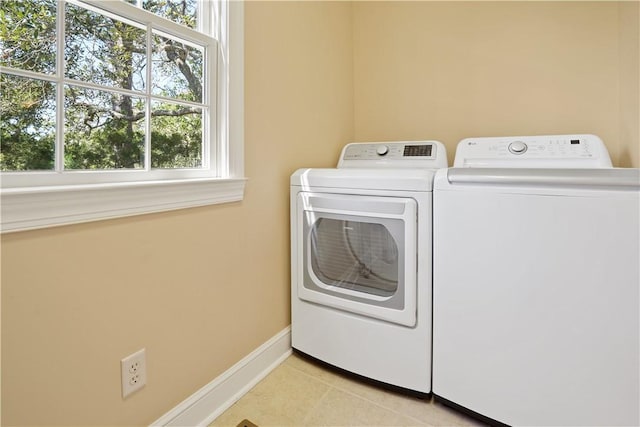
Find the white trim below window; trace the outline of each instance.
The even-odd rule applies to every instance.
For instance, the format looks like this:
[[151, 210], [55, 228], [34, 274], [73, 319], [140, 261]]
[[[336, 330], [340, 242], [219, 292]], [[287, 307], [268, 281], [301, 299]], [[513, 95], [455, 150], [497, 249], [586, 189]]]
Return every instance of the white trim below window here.
[[44, 187], [3, 190], [2, 197], [2, 232], [19, 231], [149, 213], [237, 201], [242, 200], [244, 191], [245, 179], [192, 179], [194, 180], [154, 181], [131, 183], [101, 184], [78, 186]]

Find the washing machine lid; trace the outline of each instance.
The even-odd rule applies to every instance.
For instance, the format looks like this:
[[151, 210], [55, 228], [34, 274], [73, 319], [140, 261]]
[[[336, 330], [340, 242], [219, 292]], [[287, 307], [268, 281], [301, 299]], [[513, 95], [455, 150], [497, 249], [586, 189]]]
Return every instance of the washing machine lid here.
[[350, 189], [424, 192], [431, 192], [433, 188], [433, 181], [436, 170], [426, 169], [371, 169], [349, 168], [337, 169], [306, 168], [297, 170], [290, 178], [291, 186], [299, 187], [304, 191], [316, 191], [322, 188]]
[[580, 169], [521, 168], [451, 168], [439, 172], [434, 185], [435, 189], [463, 189], [495, 187], [514, 189], [535, 189], [546, 188], [560, 190], [597, 190], [640, 191], [640, 169], [622, 168]]

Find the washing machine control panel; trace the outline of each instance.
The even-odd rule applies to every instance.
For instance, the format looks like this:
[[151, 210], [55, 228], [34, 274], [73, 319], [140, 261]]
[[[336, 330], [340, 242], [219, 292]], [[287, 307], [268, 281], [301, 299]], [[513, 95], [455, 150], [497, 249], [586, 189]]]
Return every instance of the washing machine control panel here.
[[383, 167], [396, 168], [413, 167], [438, 168], [447, 167], [446, 149], [443, 144], [437, 141], [396, 141], [388, 142], [350, 143], [343, 148], [338, 167]]
[[611, 161], [607, 150], [601, 139], [594, 135], [581, 134], [579, 135], [557, 135], [505, 137], [466, 138], [458, 144], [454, 163], [454, 167], [507, 167], [560, 168], [588, 168], [611, 167]]

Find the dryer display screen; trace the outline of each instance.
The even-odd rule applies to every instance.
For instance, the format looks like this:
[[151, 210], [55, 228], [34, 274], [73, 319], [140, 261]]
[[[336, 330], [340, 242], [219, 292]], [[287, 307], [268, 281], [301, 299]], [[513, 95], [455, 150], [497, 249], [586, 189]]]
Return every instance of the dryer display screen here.
[[423, 156], [428, 157], [432, 155], [432, 145], [406, 145], [403, 152], [403, 156], [408, 157], [412, 157]]

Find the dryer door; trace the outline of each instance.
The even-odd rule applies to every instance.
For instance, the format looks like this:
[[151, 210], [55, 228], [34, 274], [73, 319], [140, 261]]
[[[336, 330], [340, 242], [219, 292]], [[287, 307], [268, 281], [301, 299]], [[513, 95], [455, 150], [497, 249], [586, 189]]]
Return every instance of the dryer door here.
[[407, 326], [414, 326], [416, 322], [416, 240], [417, 202], [410, 198], [381, 197], [358, 195], [346, 195], [298, 192], [297, 204], [299, 237], [296, 244], [302, 256], [298, 258], [297, 295], [300, 299]]

